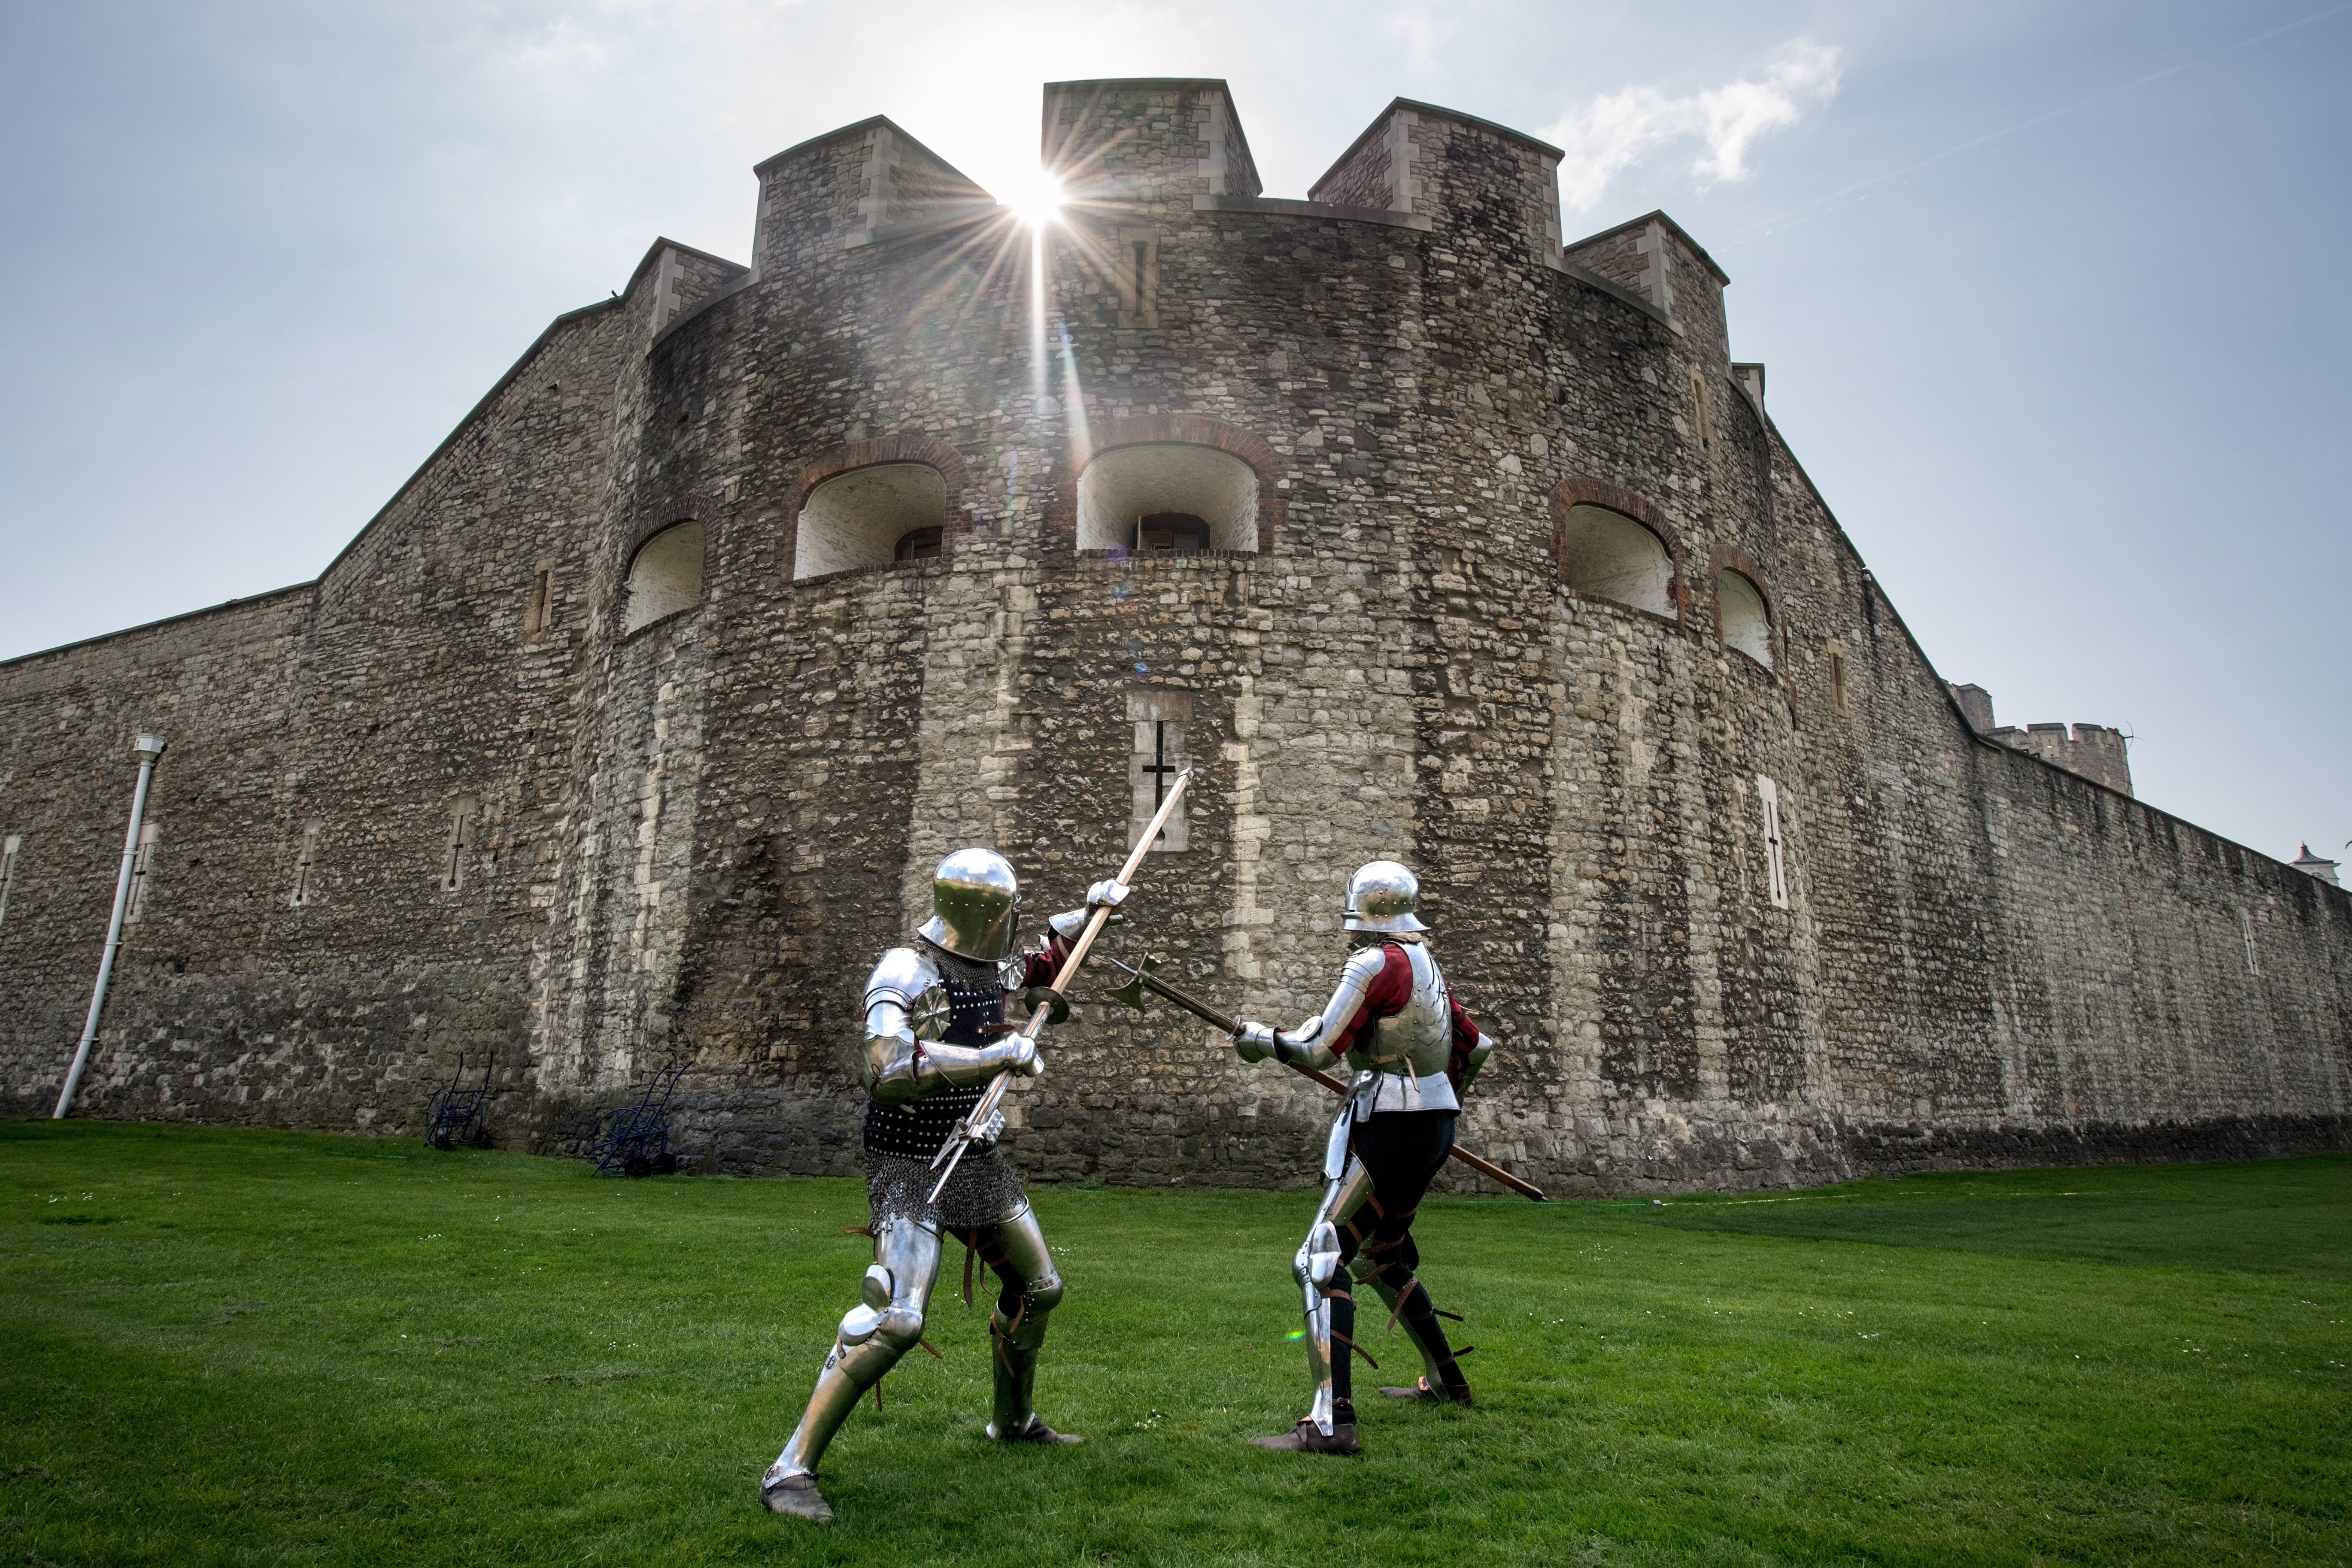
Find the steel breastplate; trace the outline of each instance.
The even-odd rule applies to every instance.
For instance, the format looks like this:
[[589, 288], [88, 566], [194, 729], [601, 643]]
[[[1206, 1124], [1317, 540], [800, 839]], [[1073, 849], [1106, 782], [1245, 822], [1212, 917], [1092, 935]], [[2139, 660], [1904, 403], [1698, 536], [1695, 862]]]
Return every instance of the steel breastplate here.
[[1424, 945], [1398, 944], [1412, 966], [1412, 989], [1403, 1007], [1396, 1014], [1370, 1024], [1346, 1058], [1355, 1069], [1418, 1079], [1444, 1071], [1451, 1052], [1450, 1002], [1442, 974]]

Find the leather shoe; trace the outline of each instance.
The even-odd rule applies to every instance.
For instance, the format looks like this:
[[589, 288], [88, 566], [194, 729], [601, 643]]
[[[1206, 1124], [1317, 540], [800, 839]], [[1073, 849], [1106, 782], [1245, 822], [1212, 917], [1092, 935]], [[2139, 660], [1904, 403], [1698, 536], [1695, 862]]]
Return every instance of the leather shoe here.
[[1340, 1455], [1358, 1455], [1361, 1450], [1353, 1423], [1336, 1423], [1332, 1435], [1325, 1436], [1310, 1418], [1303, 1418], [1290, 1431], [1279, 1436], [1250, 1439], [1253, 1446], [1274, 1451], [1290, 1451]]
[[1000, 1441], [1050, 1445], [1074, 1445], [1085, 1442], [1083, 1436], [1058, 1434], [1033, 1413], [1028, 1424], [1022, 1431], [1008, 1438], [999, 1436], [992, 1423], [987, 1428], [987, 1435], [992, 1439]]
[[1382, 1386], [1379, 1392], [1391, 1397], [1460, 1405], [1466, 1407], [1475, 1404], [1466, 1384], [1457, 1395], [1433, 1389], [1429, 1385], [1426, 1377], [1423, 1377], [1412, 1387]]
[[834, 1518], [832, 1511], [818, 1491], [813, 1476], [798, 1475], [786, 1477], [761, 1489], [759, 1500], [772, 1513], [801, 1518], [817, 1522], [830, 1522]]

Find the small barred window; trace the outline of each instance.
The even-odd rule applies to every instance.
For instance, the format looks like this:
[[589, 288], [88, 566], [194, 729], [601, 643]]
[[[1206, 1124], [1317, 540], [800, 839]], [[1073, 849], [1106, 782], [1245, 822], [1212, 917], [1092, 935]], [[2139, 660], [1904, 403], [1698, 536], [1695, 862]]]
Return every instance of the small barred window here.
[[21, 835], [12, 835], [0, 841], [0, 921], [5, 921], [9, 893], [14, 881], [22, 839]]

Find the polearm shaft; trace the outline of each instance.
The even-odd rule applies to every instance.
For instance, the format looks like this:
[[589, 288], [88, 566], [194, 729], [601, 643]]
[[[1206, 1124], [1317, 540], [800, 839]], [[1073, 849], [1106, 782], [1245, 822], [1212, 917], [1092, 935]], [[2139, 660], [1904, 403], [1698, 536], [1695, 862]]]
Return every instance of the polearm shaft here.
[[[1142, 969], [1110, 961], [1132, 977], [1132, 984], [1145, 987], [1230, 1035], [1237, 1035], [1243, 1026], [1237, 1018], [1223, 1013]], [[1450, 1156], [1515, 1193], [1538, 1202], [1549, 1201], [1543, 1191], [1458, 1145], [1450, 1150]], [[1349, 1087], [1327, 1073], [1292, 1062], [1281, 1064], [1343, 1097], [1350, 1092]]]
[[[944, 1160], [945, 1167], [929, 1199], [935, 1204], [979, 1131], [992, 1115], [1010, 1084], [1011, 1068], [998, 1071], [970, 1114], [950, 1135], [933, 1163], [935, 1168]], [[1188, 767], [1175, 776], [1153, 818], [1137, 841], [1115, 879], [1123, 885], [1130, 882], [1189, 784], [1193, 771]], [[1055, 976], [1051, 989], [1064, 995], [1112, 912], [1112, 905], [1097, 907], [1076, 942]], [[1040, 1005], [1033, 1013], [1017, 1036], [1034, 1042], [1043, 1029], [1053, 1007]]]

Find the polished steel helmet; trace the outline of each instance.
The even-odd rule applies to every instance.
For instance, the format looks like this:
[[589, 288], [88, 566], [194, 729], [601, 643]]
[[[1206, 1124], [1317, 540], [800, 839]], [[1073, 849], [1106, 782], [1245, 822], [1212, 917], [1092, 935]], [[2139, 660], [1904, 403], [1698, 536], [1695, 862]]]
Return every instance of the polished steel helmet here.
[[1360, 868], [1349, 880], [1343, 925], [1346, 930], [1389, 932], [1417, 932], [1429, 929], [1414, 916], [1419, 884], [1413, 873], [1401, 863], [1377, 859]]
[[933, 944], [957, 955], [980, 962], [997, 962], [1012, 951], [1015, 941], [1019, 898], [1013, 868], [1003, 857], [991, 850], [977, 847], [960, 850], [939, 863], [932, 884], [933, 917], [919, 928], [919, 934]]

